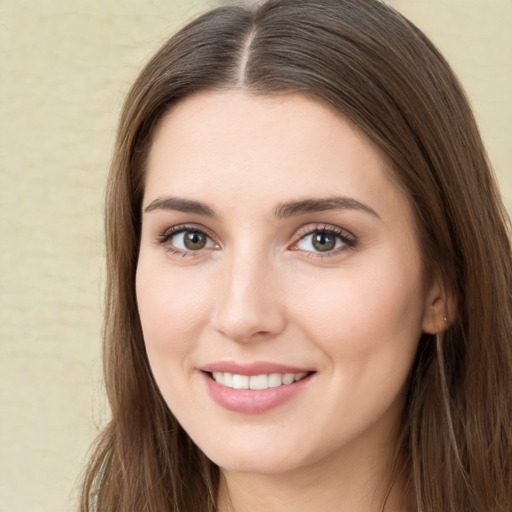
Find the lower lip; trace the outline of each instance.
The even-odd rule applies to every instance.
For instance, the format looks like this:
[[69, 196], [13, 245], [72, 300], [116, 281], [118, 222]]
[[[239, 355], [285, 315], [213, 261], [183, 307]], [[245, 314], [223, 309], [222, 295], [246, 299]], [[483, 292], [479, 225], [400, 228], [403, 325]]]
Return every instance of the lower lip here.
[[209, 374], [203, 372], [207, 387], [210, 395], [215, 402], [226, 409], [235, 412], [247, 414], [257, 414], [266, 412], [283, 404], [302, 391], [309, 381], [311, 380], [312, 374], [294, 383], [266, 389], [262, 390], [251, 390], [249, 389], [239, 390], [221, 385], [211, 378]]

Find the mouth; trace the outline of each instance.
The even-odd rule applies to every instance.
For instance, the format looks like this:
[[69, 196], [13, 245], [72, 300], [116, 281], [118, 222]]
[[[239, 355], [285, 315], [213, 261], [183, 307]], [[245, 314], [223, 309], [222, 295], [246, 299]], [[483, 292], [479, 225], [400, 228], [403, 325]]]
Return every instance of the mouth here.
[[201, 371], [210, 396], [218, 405], [230, 411], [243, 414], [258, 414], [270, 411], [290, 401], [296, 396], [305, 392], [317, 372], [303, 369], [267, 363], [258, 363], [246, 365], [231, 363], [217, 363], [208, 366]]
[[210, 377], [214, 381], [222, 386], [238, 390], [265, 390], [271, 388], [277, 388], [283, 386], [288, 386], [296, 382], [303, 380], [314, 372], [284, 373], [274, 373], [254, 375], [248, 375], [225, 372], [212, 371], [214, 372], [206, 372]]

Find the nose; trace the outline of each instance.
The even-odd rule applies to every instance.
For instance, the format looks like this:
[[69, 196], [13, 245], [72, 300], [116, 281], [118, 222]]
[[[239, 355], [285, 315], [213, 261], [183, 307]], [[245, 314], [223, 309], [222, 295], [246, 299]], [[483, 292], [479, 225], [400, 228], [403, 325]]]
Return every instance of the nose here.
[[219, 293], [213, 315], [214, 328], [224, 336], [238, 343], [245, 343], [274, 337], [284, 330], [286, 323], [286, 318], [283, 302], [281, 298], [283, 294], [279, 284], [280, 281], [271, 265], [264, 256], [240, 254], [224, 261], [224, 266], [219, 276]]

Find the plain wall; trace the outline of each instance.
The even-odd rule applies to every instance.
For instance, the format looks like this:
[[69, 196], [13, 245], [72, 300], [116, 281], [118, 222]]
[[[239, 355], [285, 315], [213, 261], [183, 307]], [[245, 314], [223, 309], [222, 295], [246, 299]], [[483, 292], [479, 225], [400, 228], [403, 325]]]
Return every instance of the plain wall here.
[[[76, 484], [90, 445], [107, 412], [101, 385], [100, 336], [103, 277], [102, 207], [105, 182], [117, 118], [123, 97], [140, 67], [176, 27], [204, 8], [207, 2], [186, 0], [0, 0], [0, 445], [0, 512], [73, 511]], [[501, 185], [509, 212], [512, 207], [512, 40], [512, 0], [393, 0], [393, 4], [428, 34], [446, 55], [466, 87]]]

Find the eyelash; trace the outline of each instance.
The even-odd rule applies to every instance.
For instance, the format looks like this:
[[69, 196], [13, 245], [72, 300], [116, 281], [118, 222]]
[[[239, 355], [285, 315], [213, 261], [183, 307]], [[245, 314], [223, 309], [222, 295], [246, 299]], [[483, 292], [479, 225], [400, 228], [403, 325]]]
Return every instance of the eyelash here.
[[[324, 225], [311, 225], [301, 228], [297, 233], [294, 241], [290, 247], [291, 250], [301, 250], [293, 247], [310, 235], [317, 233], [323, 233], [333, 235], [341, 240], [343, 247], [323, 253], [319, 251], [302, 251], [309, 257], [318, 257], [322, 258], [335, 256], [342, 252], [352, 250], [356, 247], [357, 243], [356, 237], [346, 230], [333, 225], [322, 224]], [[206, 235], [210, 240], [212, 239], [204, 229], [197, 226], [184, 224], [171, 227], [159, 236], [156, 241], [158, 245], [165, 246], [167, 252], [173, 255], [180, 255], [183, 257], [191, 257], [198, 256], [201, 250], [195, 251], [183, 251], [167, 244], [175, 235], [189, 231], [197, 232]]]

